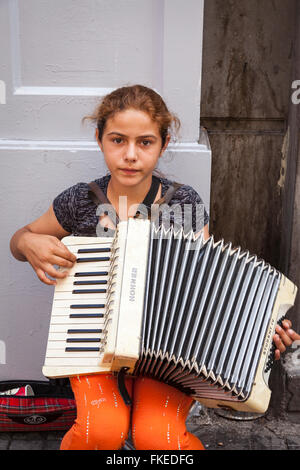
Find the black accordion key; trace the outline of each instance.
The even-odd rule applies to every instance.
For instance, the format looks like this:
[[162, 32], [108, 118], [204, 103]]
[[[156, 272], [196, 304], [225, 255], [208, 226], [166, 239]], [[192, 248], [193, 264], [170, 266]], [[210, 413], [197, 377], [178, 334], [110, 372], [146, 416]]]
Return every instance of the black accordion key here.
[[83, 277], [100, 276], [106, 276], [108, 275], [108, 271], [101, 271], [99, 272], [79, 272], [74, 274], [75, 277]]
[[104, 285], [102, 284], [107, 284], [107, 281], [105, 280], [93, 280], [89, 281], [89, 280], [87, 281], [77, 281], [73, 282], [73, 285], [95, 285], [99, 284]]
[[103, 247], [101, 248], [96, 248], [78, 249], [77, 253], [95, 253], [110, 252], [111, 250], [111, 249], [107, 247]]
[[72, 294], [88, 294], [101, 293], [105, 293], [106, 291], [106, 289], [76, 289], [72, 291]]
[[73, 304], [69, 306], [71, 307], [69, 308], [73, 309], [77, 309], [94, 308], [103, 308], [106, 306], [103, 304]]
[[66, 347], [65, 350], [67, 352], [95, 352], [100, 351], [100, 348], [94, 347]]
[[93, 262], [97, 262], [108, 261], [111, 259], [108, 257], [94, 257], [92, 258], [77, 258], [76, 261], [78, 263]]
[[94, 313], [79, 313], [75, 314], [71, 314], [70, 313], [69, 318], [103, 318], [104, 316], [104, 314]]
[[102, 329], [68, 329], [67, 332], [67, 334], [73, 334], [90, 333], [102, 333]]
[[78, 342], [82, 343], [89, 342], [87, 343], [94, 342], [99, 342], [101, 341], [100, 338], [67, 338], [67, 343], [78, 343]]

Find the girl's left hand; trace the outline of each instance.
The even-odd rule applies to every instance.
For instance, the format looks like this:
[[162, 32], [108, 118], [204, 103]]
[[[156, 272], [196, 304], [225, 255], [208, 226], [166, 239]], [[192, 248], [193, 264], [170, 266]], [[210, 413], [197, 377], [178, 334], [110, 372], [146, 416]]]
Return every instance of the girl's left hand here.
[[278, 324], [275, 329], [276, 332], [273, 338], [276, 347], [275, 354], [275, 360], [279, 360], [281, 353], [285, 352], [286, 348], [287, 347], [291, 346], [294, 341], [300, 340], [300, 335], [295, 332], [295, 331], [291, 329], [292, 324], [290, 320], [285, 319], [282, 323], [282, 328]]

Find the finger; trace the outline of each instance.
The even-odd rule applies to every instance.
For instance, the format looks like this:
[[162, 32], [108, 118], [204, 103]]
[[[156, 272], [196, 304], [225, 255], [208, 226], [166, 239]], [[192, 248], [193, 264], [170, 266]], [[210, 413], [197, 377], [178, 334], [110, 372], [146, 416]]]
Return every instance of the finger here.
[[52, 251], [52, 256], [56, 256], [61, 258], [64, 259], [68, 260], [68, 261], [73, 263], [76, 262], [77, 258], [75, 255], [68, 250], [57, 246], [56, 245]]
[[286, 331], [288, 332], [287, 333], [294, 343], [294, 341], [299, 341], [300, 339], [300, 335], [295, 332], [294, 330], [290, 329]]
[[77, 258], [76, 259], [76, 255], [69, 250], [60, 240], [56, 239], [56, 245], [59, 251], [55, 253], [67, 259], [72, 262], [75, 262]]
[[49, 263], [57, 265], [63, 267], [67, 268], [71, 268], [74, 266], [74, 262], [71, 261], [61, 257], [53, 255], [49, 260]]
[[282, 324], [283, 328], [287, 329], [291, 328], [292, 324], [293, 323], [289, 320], [285, 319], [286, 320], [283, 320]]
[[273, 338], [273, 340], [275, 344], [276, 347], [280, 352], [281, 353], [285, 352], [286, 348], [282, 341], [281, 340], [281, 339], [279, 335], [275, 334]]
[[280, 359], [280, 352], [277, 348], [274, 353], [274, 358], [276, 361]]
[[57, 281], [49, 279], [46, 275], [41, 269], [37, 269], [36, 272], [37, 275], [40, 280], [44, 283], [48, 285], [55, 285]]
[[[287, 333], [287, 332], [278, 325], [276, 327], [276, 331], [279, 335], [281, 340], [284, 344], [286, 346], [291, 346], [292, 342], [293, 344], [293, 339]], [[291, 330], [286, 330], [289, 331]]]
[[44, 272], [48, 275], [54, 278], [62, 279], [66, 277], [68, 275], [68, 271], [61, 271], [56, 269], [50, 264], [45, 264], [43, 267]]

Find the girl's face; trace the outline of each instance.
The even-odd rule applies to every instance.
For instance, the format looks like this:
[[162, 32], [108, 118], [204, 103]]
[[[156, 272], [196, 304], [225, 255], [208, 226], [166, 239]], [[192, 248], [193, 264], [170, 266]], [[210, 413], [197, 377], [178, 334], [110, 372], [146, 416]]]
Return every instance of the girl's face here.
[[157, 123], [152, 121], [149, 115], [145, 112], [133, 109], [129, 109], [124, 111], [116, 113], [113, 117], [107, 120], [103, 133], [101, 143], [98, 138], [98, 130], [96, 130], [96, 135], [98, 143], [103, 153], [108, 168], [115, 183], [118, 183], [123, 186], [133, 186], [149, 182], [152, 177], [152, 173], [156, 166], [159, 158], [163, 153], [169, 142], [170, 138], [169, 135], [163, 148], [162, 147], [162, 141]]

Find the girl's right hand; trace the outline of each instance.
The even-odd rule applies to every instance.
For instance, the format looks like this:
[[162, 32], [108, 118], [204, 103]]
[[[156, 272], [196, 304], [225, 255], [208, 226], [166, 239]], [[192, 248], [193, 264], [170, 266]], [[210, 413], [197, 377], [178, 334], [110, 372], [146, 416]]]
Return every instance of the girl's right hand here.
[[[68, 275], [68, 271], [59, 271], [52, 265], [57, 265], [62, 267], [71, 268], [76, 260], [76, 256], [68, 250], [66, 246], [55, 236], [42, 234], [38, 234], [31, 232], [25, 232], [22, 236], [19, 242], [21, 251], [27, 259], [36, 273], [39, 279], [44, 283], [48, 285], [56, 285], [56, 278], [62, 279]], [[47, 277], [46, 274], [54, 278], [54, 280]]]

